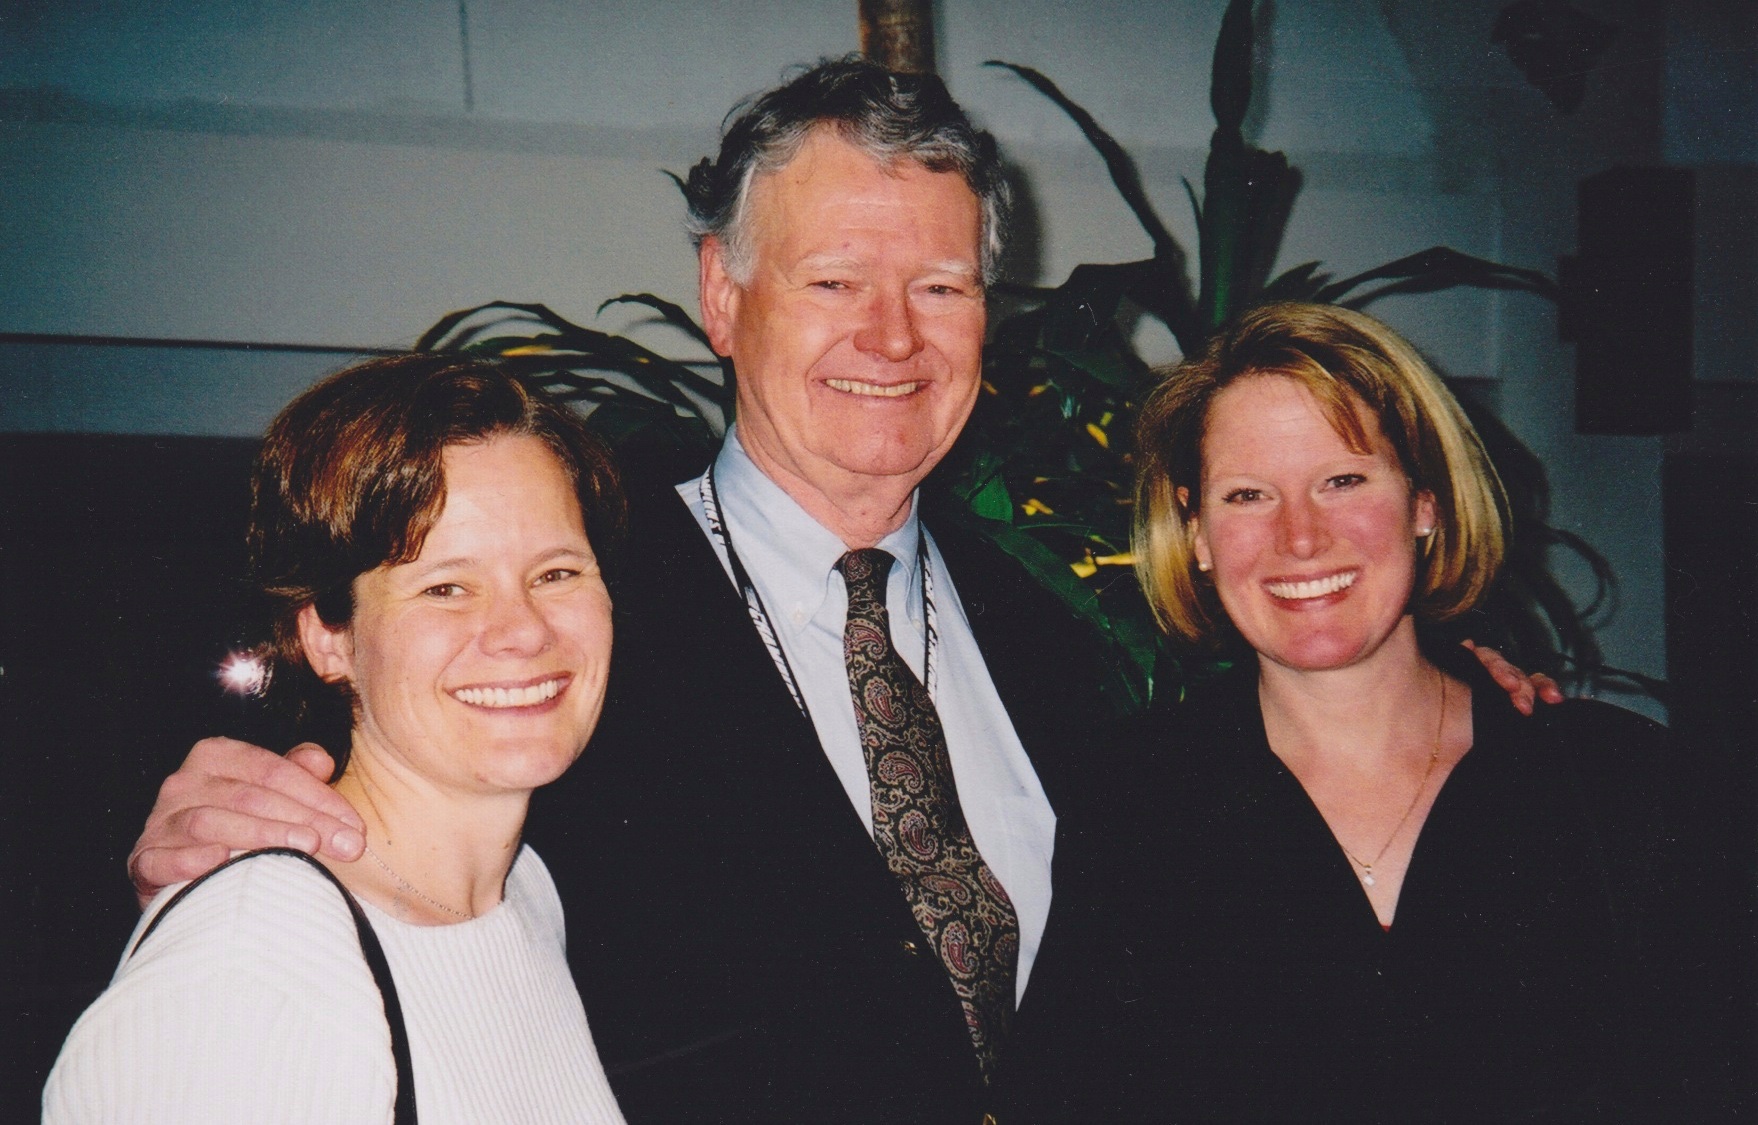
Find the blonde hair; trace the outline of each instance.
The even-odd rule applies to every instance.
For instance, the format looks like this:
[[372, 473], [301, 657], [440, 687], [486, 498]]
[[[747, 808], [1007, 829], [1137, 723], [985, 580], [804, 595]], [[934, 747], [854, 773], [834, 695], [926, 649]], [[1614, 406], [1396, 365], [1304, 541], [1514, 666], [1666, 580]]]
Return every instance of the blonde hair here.
[[1339, 436], [1356, 452], [1368, 452], [1372, 445], [1360, 409], [1378, 422], [1413, 490], [1433, 494], [1437, 521], [1420, 557], [1410, 608], [1419, 621], [1443, 621], [1468, 611], [1482, 598], [1504, 559], [1509, 509], [1505, 492], [1478, 436], [1451, 393], [1409, 344], [1376, 319], [1342, 307], [1288, 302], [1254, 308], [1213, 337], [1199, 355], [1162, 370], [1139, 415], [1133, 545], [1137, 575], [1161, 628], [1192, 642], [1216, 641], [1227, 621], [1210, 584], [1198, 579], [1191, 519], [1202, 510], [1202, 449], [1213, 399], [1222, 389], [1245, 376], [1276, 375], [1292, 379], [1314, 394]]

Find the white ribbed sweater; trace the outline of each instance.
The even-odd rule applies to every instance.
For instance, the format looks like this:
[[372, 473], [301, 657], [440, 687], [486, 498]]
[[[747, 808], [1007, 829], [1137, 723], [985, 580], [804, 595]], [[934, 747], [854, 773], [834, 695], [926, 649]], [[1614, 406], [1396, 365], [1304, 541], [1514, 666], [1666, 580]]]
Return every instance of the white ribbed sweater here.
[[[214, 876], [172, 911], [75, 1025], [44, 1090], [46, 1125], [79, 1122], [390, 1122], [395, 1070], [380, 995], [360, 950], [352, 918], [336, 889], [306, 864], [290, 857], [263, 855]], [[410, 1041], [419, 1117], [423, 1124], [550, 1121], [622, 1125], [566, 962], [562, 910], [551, 877], [528, 847], [515, 859], [501, 906], [476, 920], [440, 927], [411, 926], [365, 904], [396, 981]], [[148, 909], [136, 936], [177, 889], [167, 888]]]

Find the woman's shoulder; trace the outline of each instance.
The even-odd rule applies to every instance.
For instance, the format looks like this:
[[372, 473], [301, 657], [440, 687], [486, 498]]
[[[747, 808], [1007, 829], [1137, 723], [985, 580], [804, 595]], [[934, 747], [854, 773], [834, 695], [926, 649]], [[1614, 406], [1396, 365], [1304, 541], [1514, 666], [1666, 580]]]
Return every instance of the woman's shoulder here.
[[1633, 711], [1595, 699], [1570, 699], [1556, 705], [1539, 704], [1531, 717], [1517, 716], [1512, 720], [1525, 730], [1520, 740], [1527, 768], [1550, 768], [1604, 817], [1615, 817], [1620, 824], [1651, 823], [1656, 830], [1678, 799], [1673, 787], [1688, 767], [1678, 757], [1666, 727]]
[[378, 1005], [378, 991], [363, 956], [354, 920], [340, 889], [309, 861], [289, 855], [270, 853], [243, 857], [195, 884], [166, 888], [149, 907], [129, 945], [110, 988], [94, 1007], [148, 1004], [172, 990], [205, 997], [209, 1003], [235, 1008], [289, 1006], [311, 1010], [366, 1011]]
[[1515, 710], [1500, 688], [1486, 678], [1471, 685], [1474, 692], [1483, 694], [1486, 705], [1474, 708], [1474, 717], [1485, 728], [1477, 732], [1477, 740], [1494, 751], [1516, 748], [1531, 765], [1545, 764], [1612, 780], [1620, 786], [1639, 781], [1643, 775], [1668, 769], [1673, 760], [1673, 744], [1667, 727], [1635, 711], [1593, 698], [1571, 698], [1557, 704], [1537, 703], [1529, 717]]
[[143, 914], [118, 975], [185, 960], [198, 965], [236, 967], [272, 961], [280, 955], [304, 951], [307, 959], [336, 948], [359, 958], [357, 930], [341, 890], [308, 860], [277, 852], [241, 856], [194, 884], [179, 884], [162, 890]]
[[45, 1092], [45, 1120], [110, 1119], [112, 1110], [132, 1119], [183, 1119], [303, 1105], [315, 1097], [362, 1098], [368, 1107], [395, 1086], [381, 998], [362, 954], [352, 917], [339, 890], [304, 860], [274, 854], [254, 856], [218, 871], [178, 899], [179, 888], [167, 888], [148, 909], [108, 990], [80, 1018], [69, 1036]]
[[1538, 704], [1530, 722], [1536, 730], [1553, 738], [1573, 742], [1593, 742], [1615, 749], [1626, 749], [1633, 753], [1661, 753], [1669, 743], [1669, 732], [1665, 726], [1635, 711], [1600, 700], [1589, 698], [1570, 698], [1559, 704]]
[[565, 948], [565, 924], [562, 904], [552, 875], [536, 850], [525, 844], [516, 857], [506, 882], [505, 901], [530, 925], [551, 936]]
[[1642, 714], [1597, 699], [1571, 698], [1557, 704], [1536, 703], [1532, 715], [1522, 715], [1469, 649], [1457, 645], [1436, 643], [1425, 637], [1424, 654], [1457, 681], [1465, 683], [1473, 692], [1473, 718], [1482, 729], [1476, 732], [1479, 742], [1517, 742], [1552, 759], [1565, 760], [1580, 753], [1609, 767], [1622, 762], [1636, 768], [1658, 762], [1668, 749], [1669, 739], [1667, 728]]

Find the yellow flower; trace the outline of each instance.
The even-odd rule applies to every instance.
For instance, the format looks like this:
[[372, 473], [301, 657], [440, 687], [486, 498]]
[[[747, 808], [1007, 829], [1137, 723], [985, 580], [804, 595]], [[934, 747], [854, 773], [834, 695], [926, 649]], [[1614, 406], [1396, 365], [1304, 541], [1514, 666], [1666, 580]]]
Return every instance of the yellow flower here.
[[1022, 513], [1028, 516], [1037, 515], [1054, 515], [1053, 510], [1036, 498], [1030, 498], [1022, 506]]
[[1134, 566], [1133, 554], [1127, 552], [1103, 556], [1095, 556], [1089, 551], [1082, 559], [1070, 564], [1072, 570], [1077, 577], [1084, 579], [1092, 577], [1103, 566]]
[[1091, 423], [1086, 424], [1086, 430], [1093, 439], [1104, 448], [1108, 448], [1109, 444], [1108, 434], [1097, 424]]

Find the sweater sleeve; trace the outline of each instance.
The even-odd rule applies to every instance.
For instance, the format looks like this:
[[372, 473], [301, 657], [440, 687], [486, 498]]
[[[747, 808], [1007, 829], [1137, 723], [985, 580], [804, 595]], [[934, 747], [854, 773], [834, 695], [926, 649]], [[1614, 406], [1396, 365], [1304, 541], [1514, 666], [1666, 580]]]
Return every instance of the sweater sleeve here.
[[[87, 1010], [71, 1031], [43, 1093], [45, 1125], [94, 1122], [250, 1121], [255, 1122], [389, 1122], [396, 1080], [381, 998], [362, 955], [351, 916], [336, 889], [299, 859], [264, 855], [221, 872], [188, 896], [119, 968], [108, 990]], [[176, 889], [170, 888], [147, 911], [137, 935]]]

